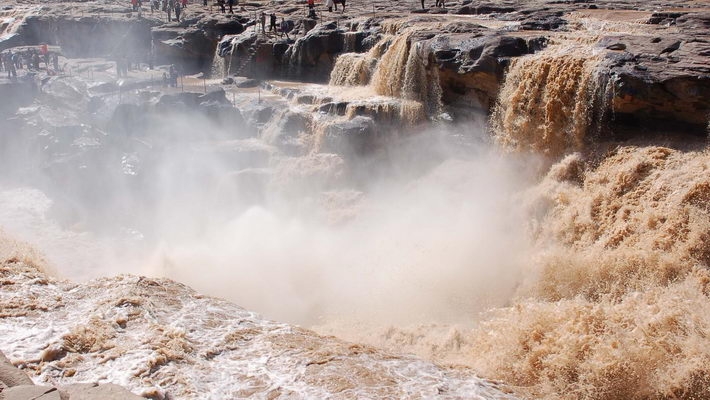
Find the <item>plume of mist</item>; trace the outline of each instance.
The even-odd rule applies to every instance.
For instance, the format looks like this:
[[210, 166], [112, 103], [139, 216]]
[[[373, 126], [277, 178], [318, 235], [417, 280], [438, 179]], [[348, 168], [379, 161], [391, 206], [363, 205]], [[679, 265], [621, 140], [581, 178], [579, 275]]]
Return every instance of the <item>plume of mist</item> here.
[[6, 190], [2, 193], [31, 193], [43, 203], [26, 218], [29, 213], [7, 206], [0, 222], [13, 234], [43, 250], [60, 275], [78, 280], [110, 274], [129, 273], [166, 276], [184, 282], [207, 294], [220, 296], [279, 320], [311, 324], [339, 315], [391, 323], [419, 321], [453, 321], [471, 318], [477, 311], [506, 304], [515, 290], [525, 246], [522, 224], [515, 212], [512, 195], [526, 182], [523, 165], [490, 149], [477, 129], [461, 134], [439, 129], [399, 139], [375, 154], [353, 160], [354, 155], [311, 154], [287, 158], [271, 146], [214, 123], [192, 112], [168, 112], [112, 132], [97, 152], [58, 185], [47, 179], [45, 169], [24, 186], [36, 185], [47, 195], [25, 189]]

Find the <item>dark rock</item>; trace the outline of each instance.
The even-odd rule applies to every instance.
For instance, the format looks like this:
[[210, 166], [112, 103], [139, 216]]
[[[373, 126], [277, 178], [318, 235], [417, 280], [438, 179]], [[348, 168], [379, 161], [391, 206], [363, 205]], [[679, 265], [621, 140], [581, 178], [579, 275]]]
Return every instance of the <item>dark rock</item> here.
[[679, 49], [681, 45], [681, 41], [677, 41], [673, 43], [661, 50], [660, 54], [671, 53]]
[[685, 13], [675, 12], [657, 12], [653, 13], [648, 22], [650, 24], [673, 25], [676, 23], [676, 19], [683, 15]]
[[471, 14], [478, 15], [482, 14], [505, 13], [510, 13], [516, 11], [515, 7], [511, 7], [502, 5], [491, 4], [493, 3], [481, 4], [478, 3], [474, 6], [469, 4], [472, 2], [464, 2], [462, 7], [458, 9], [457, 14]]
[[284, 53], [282, 62], [288, 65], [288, 74], [297, 76], [301, 79], [310, 79], [318, 81], [326, 81], [328, 78], [338, 53], [342, 52], [344, 48], [344, 33], [336, 27], [334, 23], [320, 25], [312, 30], [304, 37], [300, 38]]
[[325, 104], [324, 104], [319, 107], [319, 112], [330, 114], [341, 115], [341, 116], [346, 114], [347, 107], [348, 103], [346, 102], [330, 102]]
[[450, 34], [446, 35], [439, 35], [426, 42], [433, 60], [438, 64], [440, 81], [444, 94], [444, 101], [447, 105], [456, 103], [463, 107], [472, 107], [487, 110], [493, 105], [497, 96], [498, 89], [503, 79], [505, 69], [510, 58], [532, 53], [544, 47], [547, 43], [545, 37], [521, 38], [511, 34], [503, 35], [496, 33], [481, 36], [461, 35]]
[[626, 49], [626, 45], [622, 43], [616, 43], [606, 46], [606, 49], [611, 50], [624, 50]]
[[322, 146], [322, 151], [335, 153], [344, 155], [357, 154], [363, 154], [373, 149], [376, 144], [377, 134], [375, 123], [370, 117], [358, 116], [350, 120], [343, 122], [334, 123], [326, 128]]
[[243, 79], [235, 85], [239, 88], [251, 88], [258, 87], [260, 83], [260, 81], [255, 79]]
[[655, 128], [660, 126], [661, 120], [666, 125], [677, 124], [676, 130], [680, 126], [689, 133], [704, 134], [707, 127], [707, 116], [710, 112], [710, 44], [703, 41], [683, 42], [679, 36], [670, 35], [650, 40], [644, 36], [622, 35], [602, 38], [597, 45], [605, 48], [612, 44], [623, 42], [626, 46], [625, 53], [613, 52], [607, 54], [607, 74], [612, 77], [613, 111], [619, 121], [631, 121], [635, 124], [645, 121]]
[[201, 104], [206, 103], [230, 104], [226, 97], [226, 94], [223, 88], [219, 87], [221, 88], [211, 89], [209, 92], [198, 97], [197, 101]]

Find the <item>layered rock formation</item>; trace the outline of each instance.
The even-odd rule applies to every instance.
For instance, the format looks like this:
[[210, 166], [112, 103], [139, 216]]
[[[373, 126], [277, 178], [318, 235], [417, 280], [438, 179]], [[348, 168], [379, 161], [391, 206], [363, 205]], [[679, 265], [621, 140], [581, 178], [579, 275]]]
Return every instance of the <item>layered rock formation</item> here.
[[[370, 11], [365, 4], [355, 4], [344, 14], [332, 14], [320, 9], [316, 21], [305, 18], [301, 8], [286, 5], [267, 7], [257, 4], [246, 5], [233, 15], [224, 15], [196, 4], [188, 7], [181, 22], [165, 23], [165, 14], [160, 11], [137, 13], [120, 6], [97, 3], [86, 3], [29, 9], [18, 6], [17, 12], [28, 14], [21, 25], [8, 28], [0, 47], [5, 48], [12, 45], [48, 43], [61, 45], [64, 53], [71, 56], [112, 56], [128, 52], [133, 60], [151, 64], [178, 63], [187, 71], [210, 71], [218, 41], [224, 40], [217, 51], [228, 67], [215, 72], [220, 78], [223, 73], [252, 76], [260, 79], [283, 78], [326, 82], [337, 57], [343, 53], [368, 51], [386, 34], [393, 34], [416, 25], [419, 33], [408, 40], [417, 44], [424, 69], [438, 72], [443, 102], [454, 116], [463, 117], [471, 107], [487, 114], [492, 109], [510, 60], [571, 39], [588, 45], [586, 52], [604, 53], [608, 61], [599, 71], [599, 79], [607, 84], [600, 104], [612, 127], [618, 123], [629, 125], [652, 119], [683, 123], [687, 131], [700, 134], [707, 124], [708, 104], [708, 11], [691, 1], [663, 2], [645, 2], [640, 10], [635, 4], [607, 1], [581, 5], [542, 1], [533, 6], [519, 1], [474, 4], [450, 2], [442, 9], [428, 8], [419, 11], [448, 15], [411, 18], [383, 31], [383, 22], [399, 16], [392, 13], [414, 11], [400, 4], [376, 5]], [[275, 12], [293, 27], [290, 41], [275, 32], [260, 33], [259, 18], [261, 12]], [[229, 37], [247, 30], [245, 36]], [[658, 127], [651, 122], [646, 128]]]

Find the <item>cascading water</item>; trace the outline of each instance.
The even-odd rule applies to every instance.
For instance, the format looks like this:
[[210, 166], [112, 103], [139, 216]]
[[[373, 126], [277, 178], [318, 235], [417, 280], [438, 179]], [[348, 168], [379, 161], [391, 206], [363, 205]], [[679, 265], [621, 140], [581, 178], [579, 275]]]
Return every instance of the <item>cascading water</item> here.
[[[330, 77], [330, 84], [351, 86], [368, 85], [376, 94], [401, 99], [397, 107], [400, 120], [408, 124], [414, 124], [425, 120], [427, 116], [438, 115], [442, 110], [441, 93], [438, 71], [435, 67], [428, 69], [424, 62], [422, 42], [412, 42], [413, 29], [396, 35], [387, 35], [365, 54], [346, 53], [338, 57]], [[348, 116], [353, 116], [362, 104], [349, 106]], [[390, 110], [390, 105], [376, 104], [380, 111]], [[398, 29], [390, 27], [388, 31], [396, 32]]]
[[342, 53], [337, 59], [332, 71], [331, 71], [329, 84], [337, 86], [359, 86], [368, 84], [380, 58], [392, 41], [392, 36], [387, 36], [374, 45], [367, 53]]
[[348, 31], [350, 32], [345, 32], [344, 37], [344, 47], [343, 52], [345, 53], [354, 52], [355, 50], [357, 36], [357, 32], [352, 32]]
[[13, 36], [24, 22], [27, 17], [34, 14], [39, 11], [39, 7], [33, 6], [29, 7], [25, 6], [20, 6], [18, 7], [10, 7], [7, 9], [0, 10], [0, 42], [8, 39]]
[[542, 153], [552, 156], [558, 156], [569, 150], [575, 150], [581, 148], [589, 126], [599, 79], [595, 71], [601, 59], [597, 56], [589, 55], [589, 47], [553, 47], [547, 50], [528, 56], [513, 60], [506, 77], [491, 119], [492, 130], [499, 144], [508, 148]]
[[221, 78], [228, 76], [227, 69], [227, 65], [224, 57], [220, 56], [219, 51], [219, 45], [215, 50], [215, 54], [214, 54], [210, 69], [210, 75], [213, 79], [218, 77]]

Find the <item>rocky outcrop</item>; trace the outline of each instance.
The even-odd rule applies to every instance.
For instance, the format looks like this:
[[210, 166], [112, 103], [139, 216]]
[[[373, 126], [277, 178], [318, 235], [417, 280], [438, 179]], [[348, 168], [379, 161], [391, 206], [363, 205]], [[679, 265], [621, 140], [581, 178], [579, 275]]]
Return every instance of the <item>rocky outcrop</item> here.
[[92, 13], [76, 15], [70, 9], [63, 13], [58, 9], [56, 14], [45, 14], [27, 17], [17, 33], [18, 41], [23, 45], [36, 45], [42, 43], [61, 46], [63, 54], [72, 57], [113, 57], [119, 54], [128, 54], [146, 58], [150, 50], [150, 29], [160, 22], [151, 19], [126, 17], [122, 14], [107, 13], [101, 14], [99, 10]]
[[610, 107], [618, 123], [656, 130], [684, 130], [704, 136], [710, 114], [710, 13], [676, 13], [671, 15], [654, 14], [650, 21], [682, 26], [684, 33], [669, 34], [661, 36], [635, 35], [621, 35], [607, 36], [600, 39], [596, 46], [610, 50], [606, 55], [607, 62], [602, 73], [608, 77]]
[[95, 383], [74, 384], [59, 387], [34, 385], [31, 379], [22, 371], [13, 365], [4, 354], [0, 351], [0, 399], [7, 400], [94, 400], [98, 399], [107, 400], [137, 400], [144, 399], [115, 384], [105, 384], [99, 385]]
[[5, 388], [23, 385], [31, 385], [32, 381], [25, 373], [15, 367], [5, 355], [0, 351], [0, 387], [4, 386]]
[[231, 35], [238, 34], [244, 31], [247, 19], [236, 16], [205, 16], [184, 21], [180, 24], [172, 24], [156, 27], [151, 30], [155, 61], [158, 64], [166, 64], [175, 63], [180, 65], [185, 71], [192, 72], [209, 70], [213, 60], [217, 44], [224, 35]]
[[[489, 110], [494, 104], [507, 67], [511, 58], [533, 53], [544, 47], [547, 41], [544, 35], [536, 36], [517, 36], [513, 33], [507, 34], [491, 32], [481, 27], [469, 26], [469, 32], [438, 35], [427, 42], [431, 58], [439, 68], [440, 80], [443, 91], [443, 102], [461, 108], [473, 108]], [[451, 26], [456, 32], [464, 28]]]

